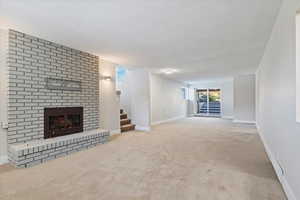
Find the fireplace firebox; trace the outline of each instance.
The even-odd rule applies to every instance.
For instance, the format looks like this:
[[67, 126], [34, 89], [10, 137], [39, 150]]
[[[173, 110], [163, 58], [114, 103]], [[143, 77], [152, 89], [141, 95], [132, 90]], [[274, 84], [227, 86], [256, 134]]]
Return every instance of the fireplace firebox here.
[[83, 132], [83, 107], [61, 107], [57, 108], [45, 108], [44, 111], [44, 137], [45, 139], [57, 137], [76, 133], [81, 132]]

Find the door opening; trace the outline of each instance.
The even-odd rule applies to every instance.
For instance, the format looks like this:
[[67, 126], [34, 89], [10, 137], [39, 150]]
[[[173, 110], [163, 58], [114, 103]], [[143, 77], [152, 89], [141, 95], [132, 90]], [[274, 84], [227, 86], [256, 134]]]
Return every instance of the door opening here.
[[219, 89], [198, 89], [196, 90], [197, 106], [197, 115], [210, 116], [220, 117], [221, 113], [221, 90]]

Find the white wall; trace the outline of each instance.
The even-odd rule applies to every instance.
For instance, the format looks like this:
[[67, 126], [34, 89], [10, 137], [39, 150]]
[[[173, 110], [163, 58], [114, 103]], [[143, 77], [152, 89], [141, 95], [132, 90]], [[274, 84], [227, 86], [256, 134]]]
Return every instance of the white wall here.
[[193, 117], [196, 111], [197, 107], [194, 101], [195, 101], [195, 87], [194, 89], [192, 85], [188, 85], [188, 92], [187, 107], [187, 116], [189, 117]]
[[[221, 105], [222, 117], [227, 118], [233, 118], [233, 103], [234, 105], [233, 96], [233, 81], [232, 79], [228, 79], [228, 80], [219, 81], [205, 82], [194, 84], [191, 86], [192, 88], [203, 89], [221, 89]], [[196, 113], [196, 111], [197, 107], [195, 105], [194, 107], [194, 113]], [[193, 103], [196, 104], [196, 102]]]
[[8, 108], [7, 101], [7, 85], [8, 81], [7, 72], [7, 67], [6, 60], [8, 49], [8, 32], [9, 31], [0, 29], [0, 164], [5, 163], [7, 160], [7, 129], [3, 128], [7, 125], [7, 106]]
[[143, 130], [147, 131], [150, 130], [151, 121], [151, 117], [150, 96], [150, 75], [147, 71], [140, 69], [133, 69], [135, 70], [130, 70], [128, 71], [131, 101], [130, 107], [131, 109], [131, 118], [134, 125], [135, 123], [137, 131], [138, 130]]
[[[100, 88], [100, 123], [100, 127], [107, 130], [110, 130], [112, 134], [115, 133], [119, 133], [120, 131], [120, 106], [119, 97], [116, 93], [116, 80], [115, 82], [116, 74], [116, 65], [107, 61], [103, 60], [99, 60], [99, 64], [100, 82], [99, 80]], [[104, 76], [111, 76], [113, 80], [104, 80], [100, 78]]]
[[137, 125], [137, 129], [144, 130], [149, 130], [151, 124], [155, 124], [176, 118], [181, 118], [186, 116], [187, 112], [187, 101], [183, 99], [181, 88], [187, 86], [182, 83], [166, 79], [158, 75], [151, 74], [145, 70], [139, 69], [129, 69], [126, 74], [123, 81], [119, 83], [119, 87], [121, 91], [120, 104], [121, 106], [132, 120], [133, 123]]
[[234, 120], [237, 122], [247, 122], [254, 123], [255, 121], [255, 75], [242, 75], [234, 78]]
[[227, 118], [228, 118], [232, 119], [234, 114], [233, 111], [234, 101], [234, 97], [233, 82], [231, 81], [226, 81], [228, 82], [224, 82], [221, 87], [221, 99], [223, 99], [222, 102], [222, 117]]
[[296, 52], [297, 54], [296, 59], [296, 63], [297, 67], [296, 72], [298, 78], [296, 80], [297, 87], [297, 91], [296, 96], [297, 94], [297, 101], [295, 102], [298, 102], [296, 106], [297, 111], [296, 116], [297, 114], [297, 121], [300, 122], [300, 9], [299, 9], [297, 14], [296, 21], [296, 35], [297, 33], [296, 42]]
[[160, 76], [161, 75], [151, 74], [150, 77], [151, 99], [151, 124], [156, 124], [173, 119], [186, 117], [187, 113], [187, 100], [184, 99], [181, 87], [182, 88], [187, 86], [182, 83], [175, 81], [166, 79]]
[[[257, 72], [257, 103], [258, 107], [257, 111], [257, 124], [270, 157], [290, 200], [300, 199], [300, 162], [299, 158], [300, 150], [300, 123], [296, 123], [296, 70], [295, 63], [296, 59], [295, 44], [295, 16], [296, 10], [300, 8], [300, 4], [299, 0], [283, 0], [283, 4], [273, 30], [272, 34]], [[281, 176], [279, 165], [281, 165], [285, 174]]]

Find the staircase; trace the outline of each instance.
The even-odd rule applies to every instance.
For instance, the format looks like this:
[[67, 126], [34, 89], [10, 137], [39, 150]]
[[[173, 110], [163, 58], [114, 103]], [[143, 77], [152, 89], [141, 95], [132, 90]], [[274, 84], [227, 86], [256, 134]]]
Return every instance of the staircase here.
[[208, 104], [206, 103], [202, 103], [199, 111], [201, 112], [199, 113], [206, 113], [215, 114], [219, 114], [221, 113], [220, 102], [209, 102], [209, 113], [207, 109]]
[[128, 118], [127, 114], [123, 112], [125, 111], [122, 108], [120, 111], [120, 120], [121, 132], [125, 132], [135, 130], [135, 125], [133, 124], [131, 124], [131, 120], [129, 119]]

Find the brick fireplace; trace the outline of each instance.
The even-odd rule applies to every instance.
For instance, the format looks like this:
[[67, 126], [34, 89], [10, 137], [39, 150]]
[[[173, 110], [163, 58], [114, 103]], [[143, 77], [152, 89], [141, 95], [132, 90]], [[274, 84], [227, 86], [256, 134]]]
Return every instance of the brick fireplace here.
[[7, 68], [8, 74], [8, 131], [7, 135], [9, 154], [9, 160], [18, 167], [26, 167], [65, 155], [107, 141], [109, 133], [99, 129], [99, 60], [97, 56], [26, 34], [12, 30], [8, 30], [8, 64]]
[[57, 108], [45, 108], [44, 111], [44, 139], [52, 138], [76, 133], [83, 132], [83, 107], [61, 107]]

